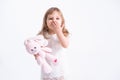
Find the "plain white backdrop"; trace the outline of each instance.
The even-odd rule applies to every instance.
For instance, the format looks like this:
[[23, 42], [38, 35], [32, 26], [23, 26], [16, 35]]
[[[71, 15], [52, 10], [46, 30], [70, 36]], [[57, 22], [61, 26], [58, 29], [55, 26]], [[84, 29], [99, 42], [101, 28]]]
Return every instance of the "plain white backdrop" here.
[[50, 7], [56, 6], [56, 7], [60, 8], [63, 13], [64, 16], [66, 21], [66, 25], [69, 30], [71, 34], [70, 43], [70, 45], [67, 51], [67, 54], [69, 66], [69, 76], [68, 80], [120, 80], [120, 1], [118, 0], [63, 0], [65, 1], [59, 0], [0, 0], [0, 37], [1, 35], [0, 42], [0, 80], [40, 80], [40, 69], [36, 63], [33, 56], [29, 55], [26, 51], [23, 43], [26, 38], [33, 36], [35, 36], [40, 29], [41, 29], [42, 21], [45, 11]]

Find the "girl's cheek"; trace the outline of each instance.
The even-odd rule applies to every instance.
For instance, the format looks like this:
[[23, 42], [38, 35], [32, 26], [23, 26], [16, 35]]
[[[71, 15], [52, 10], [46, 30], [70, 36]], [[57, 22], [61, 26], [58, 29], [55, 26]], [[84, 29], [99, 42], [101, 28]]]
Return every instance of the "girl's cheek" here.
[[49, 21], [50, 26], [52, 23], [52, 21]]
[[61, 22], [58, 23], [60, 27], [62, 24]]
[[50, 26], [51, 24], [50, 20], [49, 22], [48, 20], [47, 25]]

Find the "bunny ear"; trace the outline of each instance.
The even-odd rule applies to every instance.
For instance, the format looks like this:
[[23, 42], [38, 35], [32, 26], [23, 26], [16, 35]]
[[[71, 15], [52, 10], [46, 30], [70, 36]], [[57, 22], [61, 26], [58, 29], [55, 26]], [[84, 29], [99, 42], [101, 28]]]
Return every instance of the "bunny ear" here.
[[44, 40], [44, 46], [47, 46], [48, 44], [48, 42], [45, 38]]
[[39, 38], [43, 41], [43, 45], [46, 46], [48, 45], [48, 41], [45, 39], [43, 35], [38, 35]]
[[33, 36], [31, 40], [33, 40], [37, 42], [38, 41], [40, 41], [45, 38], [41, 35], [38, 35], [34, 37]]
[[42, 39], [45, 38], [41, 35], [38, 35], [34, 38], [38, 39]]

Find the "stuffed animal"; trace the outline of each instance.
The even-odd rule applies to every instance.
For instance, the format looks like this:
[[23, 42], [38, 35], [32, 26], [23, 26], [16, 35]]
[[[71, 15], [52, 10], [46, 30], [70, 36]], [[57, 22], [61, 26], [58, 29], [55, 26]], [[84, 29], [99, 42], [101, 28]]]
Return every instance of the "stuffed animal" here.
[[26, 49], [28, 52], [29, 53], [33, 55], [38, 55], [38, 57], [36, 59], [38, 64], [41, 65], [41, 70], [42, 70], [46, 73], [50, 73], [52, 70], [51, 66], [48, 64], [46, 60], [52, 61], [53, 63], [57, 63], [57, 58], [51, 54], [52, 50], [51, 48], [47, 47], [48, 42], [47, 41], [42, 35], [38, 35], [38, 36], [33, 37], [25, 40], [24, 44], [26, 48]]

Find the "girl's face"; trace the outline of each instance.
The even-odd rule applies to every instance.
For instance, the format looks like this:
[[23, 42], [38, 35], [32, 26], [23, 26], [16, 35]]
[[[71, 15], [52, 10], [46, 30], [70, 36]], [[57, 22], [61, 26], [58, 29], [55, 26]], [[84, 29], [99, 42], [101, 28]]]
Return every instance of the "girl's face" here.
[[54, 29], [53, 25], [54, 21], [56, 23], [58, 27], [61, 27], [62, 23], [62, 19], [60, 13], [56, 11], [52, 12], [54, 13], [48, 15], [47, 18], [47, 22], [46, 20], [47, 24], [48, 28], [49, 28], [50, 32], [54, 33]]

